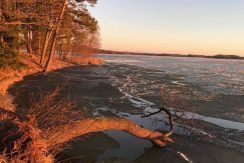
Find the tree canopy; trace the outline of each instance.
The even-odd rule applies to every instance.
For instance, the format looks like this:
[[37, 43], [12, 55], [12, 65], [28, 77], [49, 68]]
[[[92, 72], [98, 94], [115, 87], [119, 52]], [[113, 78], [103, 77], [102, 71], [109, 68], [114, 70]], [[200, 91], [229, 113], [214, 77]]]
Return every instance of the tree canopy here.
[[87, 49], [91, 49], [99, 46], [98, 27], [98, 23], [95, 18], [92, 17], [87, 9], [87, 5], [94, 6], [97, 2], [97, 0], [2, 0], [0, 3], [0, 68], [10, 67], [15, 69], [20, 67], [19, 56], [20, 52], [23, 51], [40, 56], [40, 63], [46, 70], [52, 62], [53, 55], [57, 54], [61, 57], [69, 55], [75, 56], [87, 54]]

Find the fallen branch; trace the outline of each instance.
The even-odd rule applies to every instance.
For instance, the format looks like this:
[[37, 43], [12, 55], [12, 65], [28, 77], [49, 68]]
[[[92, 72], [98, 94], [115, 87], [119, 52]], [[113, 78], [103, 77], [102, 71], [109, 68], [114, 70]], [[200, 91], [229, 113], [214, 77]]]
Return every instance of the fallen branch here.
[[[59, 131], [53, 130], [56, 132], [52, 133], [49, 133], [50, 137], [47, 141], [51, 146], [50, 147], [65, 143], [81, 135], [96, 132], [110, 130], [119, 130], [127, 132], [139, 138], [152, 140], [152, 142], [161, 147], [165, 147], [166, 145], [166, 141], [164, 140], [171, 141], [173, 140], [168, 140], [168, 136], [166, 136], [159, 132], [143, 128], [131, 121], [127, 119], [123, 118], [88, 118], [80, 121], [75, 122], [71, 124], [64, 126], [61, 131]], [[65, 131], [67, 132], [62, 132]]]
[[161, 107], [158, 111], [151, 113], [147, 115], [141, 116], [143, 118], [149, 117], [153, 115], [157, 114], [163, 111], [168, 115], [169, 125], [170, 125], [170, 129], [165, 135], [166, 140], [165, 138], [165, 140], [172, 142], [172, 139], [168, 138], [173, 134], [174, 126], [173, 128], [173, 123], [172, 116], [169, 110], [168, 111], [165, 107]]

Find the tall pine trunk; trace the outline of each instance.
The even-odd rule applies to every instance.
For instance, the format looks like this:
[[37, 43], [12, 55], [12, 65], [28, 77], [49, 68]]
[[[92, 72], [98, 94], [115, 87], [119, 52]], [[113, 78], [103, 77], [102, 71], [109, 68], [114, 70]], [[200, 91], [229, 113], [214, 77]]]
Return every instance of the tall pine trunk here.
[[32, 54], [33, 50], [32, 52], [32, 32], [30, 27], [27, 27], [27, 37], [28, 41], [26, 46], [27, 50], [27, 53]]
[[38, 50], [37, 48], [38, 55], [41, 55], [41, 35], [40, 26], [38, 29]]
[[46, 64], [45, 66], [45, 70], [43, 71], [48, 71], [52, 62], [54, 56], [55, 50], [55, 48], [57, 37], [58, 36], [61, 23], [61, 21], [64, 15], [67, 3], [67, 0], [64, 0], [63, 3], [63, 4], [59, 17], [57, 24], [56, 30], [55, 30], [53, 38], [51, 45], [50, 53]]
[[46, 33], [45, 40], [43, 45], [42, 52], [40, 60], [40, 64], [43, 65], [44, 60], [46, 53], [49, 41], [51, 37], [52, 33], [53, 30], [49, 30], [49, 28]]

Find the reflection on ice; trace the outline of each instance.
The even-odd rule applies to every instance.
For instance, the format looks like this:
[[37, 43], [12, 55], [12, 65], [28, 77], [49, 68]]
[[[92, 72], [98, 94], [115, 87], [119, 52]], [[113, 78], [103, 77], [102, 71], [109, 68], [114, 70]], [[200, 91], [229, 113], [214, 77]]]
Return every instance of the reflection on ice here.
[[98, 163], [99, 162], [103, 160], [108, 160], [106, 159], [116, 157], [119, 158], [125, 158], [132, 161], [144, 153], [144, 149], [152, 146], [152, 143], [147, 140], [139, 139], [127, 133], [120, 131], [105, 131], [104, 133], [111, 137], [120, 144], [120, 148], [108, 150], [97, 158]]

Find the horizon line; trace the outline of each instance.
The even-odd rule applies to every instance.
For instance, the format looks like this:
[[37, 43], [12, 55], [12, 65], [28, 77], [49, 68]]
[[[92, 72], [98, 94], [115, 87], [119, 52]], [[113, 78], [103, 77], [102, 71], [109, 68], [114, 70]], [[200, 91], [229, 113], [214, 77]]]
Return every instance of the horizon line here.
[[208, 54], [191, 53], [178, 53], [162, 52], [147, 52], [149, 51], [143, 52], [136, 51], [122, 50], [115, 50], [107, 49], [99, 48], [99, 50], [106, 51], [116, 52], [121, 53], [127, 53], [142, 54], [149, 54], [162, 55], [166, 54], [164, 55], [175, 55], [188, 56], [186, 55], [201, 56], [212, 57], [220, 55], [227, 56], [236, 56], [242, 58], [244, 58], [244, 54], [228, 54], [220, 53], [212, 54], [206, 55]]

